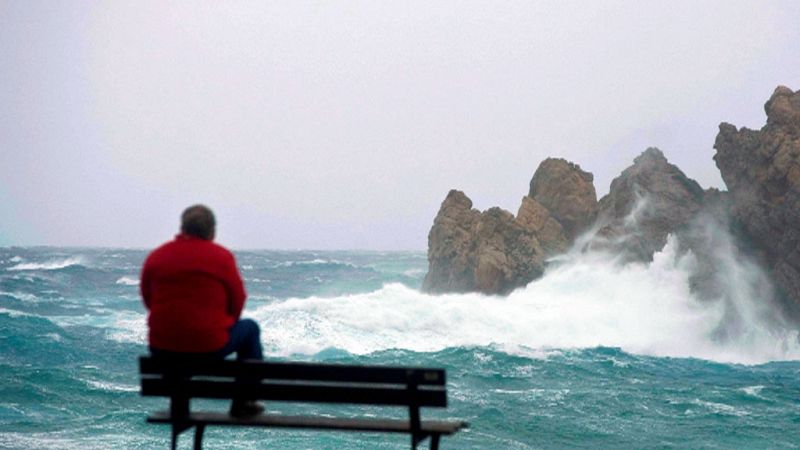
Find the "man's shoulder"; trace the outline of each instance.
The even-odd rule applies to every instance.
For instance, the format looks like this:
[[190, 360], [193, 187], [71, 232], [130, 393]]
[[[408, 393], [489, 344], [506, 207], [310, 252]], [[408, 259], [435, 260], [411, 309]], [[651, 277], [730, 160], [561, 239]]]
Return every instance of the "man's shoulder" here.
[[225, 247], [212, 241], [197, 239], [182, 239], [178, 237], [175, 239], [167, 242], [154, 249], [147, 257], [148, 260], [179, 258], [183, 258], [190, 254], [197, 256], [202, 255], [203, 259], [229, 262], [235, 260], [233, 253]]
[[165, 242], [157, 247], [149, 253], [149, 256], [154, 256], [166, 252], [168, 252], [177, 245], [177, 240], [174, 239], [169, 241]]
[[149, 252], [145, 259], [144, 266], [152, 265], [156, 261], [165, 257], [172, 253], [172, 249], [175, 245], [175, 240], [164, 243]]
[[212, 241], [208, 241], [209, 247], [214, 252], [218, 255], [227, 259], [234, 260], [234, 254], [227, 248], [223, 246]]

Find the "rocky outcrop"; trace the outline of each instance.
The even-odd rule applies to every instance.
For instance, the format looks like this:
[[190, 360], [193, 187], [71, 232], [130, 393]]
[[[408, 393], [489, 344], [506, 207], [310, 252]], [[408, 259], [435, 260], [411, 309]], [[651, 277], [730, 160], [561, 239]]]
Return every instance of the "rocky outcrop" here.
[[547, 209], [555, 220], [559, 222], [564, 229], [567, 237], [571, 240], [584, 231], [594, 222], [598, 208], [597, 198], [592, 174], [583, 170], [577, 165], [562, 159], [548, 158], [540, 164], [530, 183], [529, 197], [537, 201]]
[[739, 130], [732, 124], [721, 123], [714, 147], [717, 151], [714, 159], [732, 198], [731, 209], [735, 220], [751, 243], [763, 253], [762, 257], [783, 295], [788, 298], [796, 305], [800, 304], [800, 91], [794, 92], [785, 87], [778, 87], [765, 105], [767, 124], [759, 131], [743, 128]]
[[623, 171], [621, 175], [612, 181], [609, 193], [600, 200], [598, 216], [602, 227], [591, 244], [594, 248], [602, 248], [623, 254], [623, 260], [650, 261], [653, 254], [663, 248], [669, 234], [679, 232], [686, 227], [702, 208], [705, 193], [698, 183], [688, 177], [677, 167], [669, 163], [661, 151], [655, 148], [649, 148], [634, 160], [634, 164]]
[[701, 187], [668, 161], [658, 149], [651, 148], [635, 159], [634, 163], [612, 182], [610, 193], [598, 203], [592, 174], [565, 160], [549, 158], [541, 163], [530, 182], [529, 196], [524, 197], [517, 216], [495, 207], [482, 213], [472, 208], [472, 203], [461, 191], [451, 191], [443, 202], [429, 235], [429, 270], [422, 287], [429, 292], [452, 292], [475, 291], [494, 294], [503, 293], [526, 284], [542, 275], [546, 258], [565, 252], [580, 234], [587, 230], [598, 218], [603, 226], [588, 244], [595, 249], [600, 248], [624, 255], [627, 260], [648, 260], [665, 245], [668, 234], [684, 227], [699, 211], [705, 194]]
[[553, 218], [547, 208], [531, 197], [527, 196], [522, 198], [522, 203], [517, 213], [516, 221], [524, 230], [536, 236], [544, 251], [545, 256], [549, 257], [563, 252], [569, 247], [569, 240], [565, 233], [565, 231], [559, 222]]
[[475, 291], [490, 294], [506, 293], [542, 275], [546, 257], [565, 251], [567, 242], [561, 227], [543, 206], [529, 197], [524, 198], [517, 217], [507, 211], [497, 208], [492, 208], [482, 213], [472, 207], [472, 202], [463, 192], [452, 189], [442, 204], [429, 235], [429, 270], [423, 282], [423, 290], [434, 293]]
[[[562, 159], [546, 159], [536, 171], [516, 217], [509, 212], [494, 207], [482, 213], [472, 208], [472, 202], [461, 192], [452, 190], [443, 203], [429, 235], [429, 271], [422, 287], [429, 292], [479, 291], [486, 293], [505, 293], [542, 275], [546, 259], [566, 251], [585, 230], [580, 243], [588, 248], [612, 251], [624, 261], [649, 261], [666, 243], [668, 235], [676, 235], [681, 249], [693, 251], [698, 267], [690, 282], [701, 297], [718, 298], [726, 291], [727, 280], [718, 271], [726, 262], [718, 249], [733, 246], [737, 257], [758, 261], [766, 267], [784, 302], [799, 318], [800, 304], [800, 93], [780, 86], [766, 104], [767, 124], [757, 131], [722, 123], [714, 146], [717, 152], [714, 158], [729, 191], [704, 190], [654, 148], [647, 149], [611, 183], [609, 194], [597, 202], [591, 174]], [[731, 244], [729, 233], [716, 233], [717, 229], [729, 231], [739, 240]]]
[[472, 201], [462, 192], [452, 189], [442, 204], [429, 234], [429, 270], [423, 282], [423, 290], [433, 293], [475, 291], [491, 294], [500, 294], [525, 285], [543, 274], [546, 259], [566, 251], [576, 235], [582, 232], [594, 221], [598, 206], [592, 174], [584, 171], [579, 166], [562, 159], [547, 159], [537, 169], [531, 181], [529, 195], [524, 197], [516, 216], [499, 208], [492, 208], [482, 213], [472, 208]]

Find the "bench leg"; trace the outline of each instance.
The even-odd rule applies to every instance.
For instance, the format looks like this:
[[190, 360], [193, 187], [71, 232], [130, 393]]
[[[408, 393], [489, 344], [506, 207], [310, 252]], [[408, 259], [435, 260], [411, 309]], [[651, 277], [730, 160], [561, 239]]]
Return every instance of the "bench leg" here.
[[178, 438], [180, 434], [181, 434], [193, 426], [182, 422], [178, 423], [173, 421], [171, 428], [171, 450], [176, 450]]
[[194, 446], [194, 450], [202, 450], [202, 442], [204, 430], [205, 428], [205, 424], [197, 424], [195, 430]]
[[[438, 436], [439, 435], [429, 435], [426, 433], [414, 434], [413, 432], [411, 435], [411, 449], [416, 450], [419, 444], [423, 441], [430, 436], [432, 440], [434, 436], [436, 436], [437, 438], [436, 444], [438, 449]], [[433, 439], [431, 444], [433, 447]]]
[[438, 434], [434, 434], [430, 436], [431, 441], [430, 446], [430, 450], [438, 450], [439, 448], [439, 443], [440, 435]]
[[177, 442], [179, 435], [182, 431], [178, 431], [174, 425], [172, 429], [171, 444], [171, 450], [176, 450], [177, 446]]

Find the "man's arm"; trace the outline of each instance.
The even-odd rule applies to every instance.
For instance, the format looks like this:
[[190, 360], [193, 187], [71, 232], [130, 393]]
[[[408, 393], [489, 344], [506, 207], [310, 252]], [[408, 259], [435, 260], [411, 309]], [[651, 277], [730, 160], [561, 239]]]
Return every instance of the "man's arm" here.
[[229, 305], [229, 309], [231, 316], [238, 320], [244, 307], [246, 297], [246, 293], [243, 281], [238, 269], [235, 258], [232, 253], [230, 256], [230, 261], [226, 284], [228, 293]]
[[150, 278], [149, 257], [144, 263], [140, 277], [140, 291], [143, 301], [143, 302], [147, 309], [150, 309], [150, 301], [151, 297], [150, 286]]

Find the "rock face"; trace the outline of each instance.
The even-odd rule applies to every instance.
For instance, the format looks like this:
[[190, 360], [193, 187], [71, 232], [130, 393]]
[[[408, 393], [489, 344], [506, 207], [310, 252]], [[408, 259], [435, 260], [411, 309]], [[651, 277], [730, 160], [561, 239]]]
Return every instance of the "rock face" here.
[[492, 208], [482, 213], [472, 208], [472, 202], [463, 192], [452, 190], [442, 204], [429, 235], [429, 270], [423, 283], [423, 290], [434, 293], [475, 291], [491, 294], [502, 294], [524, 285], [542, 275], [546, 258], [565, 252], [576, 235], [584, 230], [594, 221], [598, 206], [592, 174], [581, 170], [579, 166], [561, 159], [548, 159], [540, 165], [531, 181], [529, 195], [524, 197], [516, 216], [499, 208]]
[[677, 167], [669, 163], [661, 151], [655, 148], [649, 148], [634, 160], [634, 164], [623, 171], [621, 175], [612, 181], [609, 193], [600, 200], [598, 217], [602, 226], [591, 245], [624, 254], [626, 260], [650, 261], [655, 252], [663, 248], [670, 233], [679, 232], [686, 227], [702, 208], [705, 193], [698, 183], [688, 177]]
[[423, 283], [423, 290], [434, 293], [478, 291], [489, 294], [499, 294], [506, 293], [535, 279], [543, 274], [545, 257], [566, 251], [567, 241], [561, 227], [543, 206], [529, 197], [524, 198], [517, 217], [507, 211], [497, 208], [492, 208], [482, 213], [472, 208], [472, 202], [463, 192], [452, 189], [442, 204], [429, 235], [429, 270]]
[[765, 106], [768, 122], [759, 132], [743, 128], [738, 131], [734, 125], [722, 123], [714, 147], [717, 151], [714, 159], [732, 198], [732, 212], [747, 238], [760, 250], [776, 284], [795, 305], [800, 304], [800, 93], [781, 86], [777, 88]]
[[577, 165], [562, 159], [547, 158], [537, 169], [530, 183], [529, 197], [534, 199], [546, 208], [557, 222], [562, 225], [567, 236], [571, 240], [584, 231], [594, 222], [598, 208], [597, 198], [592, 174], [583, 170]]

